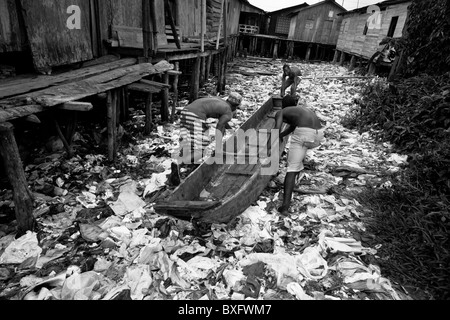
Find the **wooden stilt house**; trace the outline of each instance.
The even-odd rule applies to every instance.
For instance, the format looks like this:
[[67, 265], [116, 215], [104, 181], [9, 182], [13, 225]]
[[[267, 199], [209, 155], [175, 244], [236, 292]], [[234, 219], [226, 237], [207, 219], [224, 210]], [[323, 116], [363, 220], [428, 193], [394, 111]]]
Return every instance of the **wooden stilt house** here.
[[412, 1], [410, 0], [388, 0], [372, 5], [345, 12], [339, 14], [343, 19], [339, 33], [337, 45], [337, 49], [334, 61], [338, 61], [342, 64], [350, 58], [350, 63], [352, 67], [356, 64], [356, 60], [369, 60], [380, 48], [380, 43], [386, 38], [401, 38], [408, 14], [408, 7]]

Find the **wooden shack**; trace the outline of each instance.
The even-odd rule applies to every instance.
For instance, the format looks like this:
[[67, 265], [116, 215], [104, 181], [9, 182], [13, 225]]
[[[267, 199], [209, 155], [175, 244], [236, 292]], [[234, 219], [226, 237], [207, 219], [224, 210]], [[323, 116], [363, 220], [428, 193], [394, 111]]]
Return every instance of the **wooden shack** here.
[[291, 19], [288, 39], [306, 42], [323, 44], [328, 45], [336, 45], [338, 37], [340, 26], [343, 19], [339, 14], [347, 11], [333, 0], [326, 0], [316, 4], [308, 6], [290, 14]]
[[[337, 43], [338, 34], [342, 19], [341, 14], [347, 10], [333, 0], [326, 0], [300, 9], [289, 14], [290, 20], [290, 25], [288, 37], [289, 40], [299, 41], [307, 44], [305, 60], [310, 60], [312, 54], [317, 58], [322, 60], [331, 58], [332, 52]], [[295, 52], [295, 44], [291, 51]], [[306, 47], [300, 44], [299, 47]]]
[[[350, 57], [352, 59], [351, 64], [354, 64], [356, 59], [361, 59], [368, 60], [376, 53], [382, 40], [387, 37], [394, 38], [402, 37], [404, 27], [408, 13], [408, 7], [412, 1], [410, 0], [389, 0], [374, 4], [377, 6], [368, 6], [345, 12], [339, 14], [343, 19], [339, 33], [336, 54], [334, 60], [342, 63]], [[372, 9], [376, 9], [379, 8], [378, 26], [374, 28], [369, 27], [368, 19], [374, 14]]]
[[304, 3], [297, 5], [285, 8], [275, 11], [269, 13], [270, 17], [268, 32], [267, 34], [269, 35], [283, 37], [287, 38], [289, 33], [290, 25], [291, 21], [290, 14], [308, 6], [309, 6], [305, 1]]
[[257, 7], [252, 5], [246, 1], [242, 6], [241, 11], [239, 22], [239, 33], [248, 33], [265, 34], [267, 31], [267, 13], [263, 10]]

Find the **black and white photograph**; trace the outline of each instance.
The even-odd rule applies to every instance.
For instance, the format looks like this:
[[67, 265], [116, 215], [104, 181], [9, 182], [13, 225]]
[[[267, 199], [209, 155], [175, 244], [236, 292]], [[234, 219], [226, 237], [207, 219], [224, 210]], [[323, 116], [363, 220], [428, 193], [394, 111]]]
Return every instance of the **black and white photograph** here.
[[[329, 301], [429, 301], [450, 300], [450, 0], [0, 0], [0, 300], [5, 301], [165, 301], [142, 308], [158, 308], [173, 318], [258, 317], [267, 318], [300, 314], [303, 307], [317, 315], [330, 311]], [[334, 312], [351, 315], [350, 310], [334, 302]], [[298, 300], [321, 301], [325, 306], [304, 304]], [[72, 312], [63, 308], [59, 316]]]

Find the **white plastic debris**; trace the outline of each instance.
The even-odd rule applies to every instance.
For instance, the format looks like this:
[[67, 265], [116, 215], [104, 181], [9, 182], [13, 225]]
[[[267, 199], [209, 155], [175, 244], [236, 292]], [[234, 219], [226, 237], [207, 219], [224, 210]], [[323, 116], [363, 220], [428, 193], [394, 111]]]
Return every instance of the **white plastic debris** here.
[[299, 300], [314, 300], [314, 298], [306, 294], [301, 286], [296, 282], [292, 282], [288, 284], [286, 289], [287, 289], [288, 292], [293, 295]]
[[37, 234], [33, 232], [27, 232], [25, 235], [9, 244], [5, 251], [0, 258], [0, 264], [19, 264], [23, 263], [26, 259], [33, 258], [38, 259], [43, 249], [39, 247], [37, 238]]
[[118, 200], [110, 205], [111, 208], [117, 216], [124, 216], [127, 214], [132, 212], [145, 206], [146, 204], [141, 198], [134, 193], [126, 192], [124, 192], [119, 195]]
[[323, 278], [327, 275], [328, 269], [328, 265], [325, 259], [324, 260], [319, 251], [316, 247], [307, 247], [304, 251], [300, 256], [296, 257], [297, 266], [300, 272], [307, 278], [315, 280], [319, 280]]

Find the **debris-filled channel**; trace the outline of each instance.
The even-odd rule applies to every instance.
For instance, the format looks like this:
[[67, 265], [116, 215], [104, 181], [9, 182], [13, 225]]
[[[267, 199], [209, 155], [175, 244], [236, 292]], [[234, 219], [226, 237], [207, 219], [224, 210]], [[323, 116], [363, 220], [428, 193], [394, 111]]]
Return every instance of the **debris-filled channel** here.
[[[366, 231], [364, 220], [370, 219], [370, 210], [361, 206], [352, 195], [365, 186], [389, 189], [391, 175], [400, 170], [407, 156], [391, 153], [391, 145], [375, 143], [368, 135], [345, 129], [340, 122], [359, 96], [362, 85], [368, 81], [342, 67], [327, 63], [315, 64], [295, 63], [301, 68], [304, 78], [299, 86], [299, 94], [327, 125], [325, 139], [320, 147], [309, 152], [294, 195], [293, 204], [287, 217], [279, 215], [277, 209], [281, 203], [286, 165], [286, 153], [281, 159], [279, 172], [256, 202], [230, 224], [194, 226], [189, 222], [155, 214], [152, 205], [155, 199], [174, 190], [167, 179], [171, 171], [171, 154], [178, 147], [179, 123], [158, 126], [148, 138], [134, 138], [132, 132], [141, 130], [144, 122], [142, 112], [136, 108], [133, 119], [123, 127], [128, 140], [121, 145], [117, 166], [109, 166], [104, 155], [80, 153], [71, 159], [65, 158], [64, 150], [44, 155], [25, 168], [30, 187], [36, 199], [37, 206], [34, 213], [40, 228], [39, 233], [29, 233], [15, 241], [15, 221], [0, 225], [0, 298], [15, 300], [79, 300], [83, 299], [96, 300], [128, 299], [139, 300], [241, 300], [245, 299], [266, 300], [390, 300], [411, 299], [405, 287], [386, 278], [377, 263], [377, 252], [376, 237]], [[244, 107], [231, 124], [235, 130], [273, 95], [280, 93], [282, 60], [247, 58], [238, 58], [228, 65], [227, 90], [239, 92], [244, 98]], [[11, 191], [0, 190], [0, 207], [13, 207]], [[214, 79], [205, 85], [201, 95], [206, 96], [214, 91]], [[83, 145], [83, 135], [77, 134], [74, 140], [76, 145]], [[180, 108], [188, 104], [188, 100], [182, 100]]]

